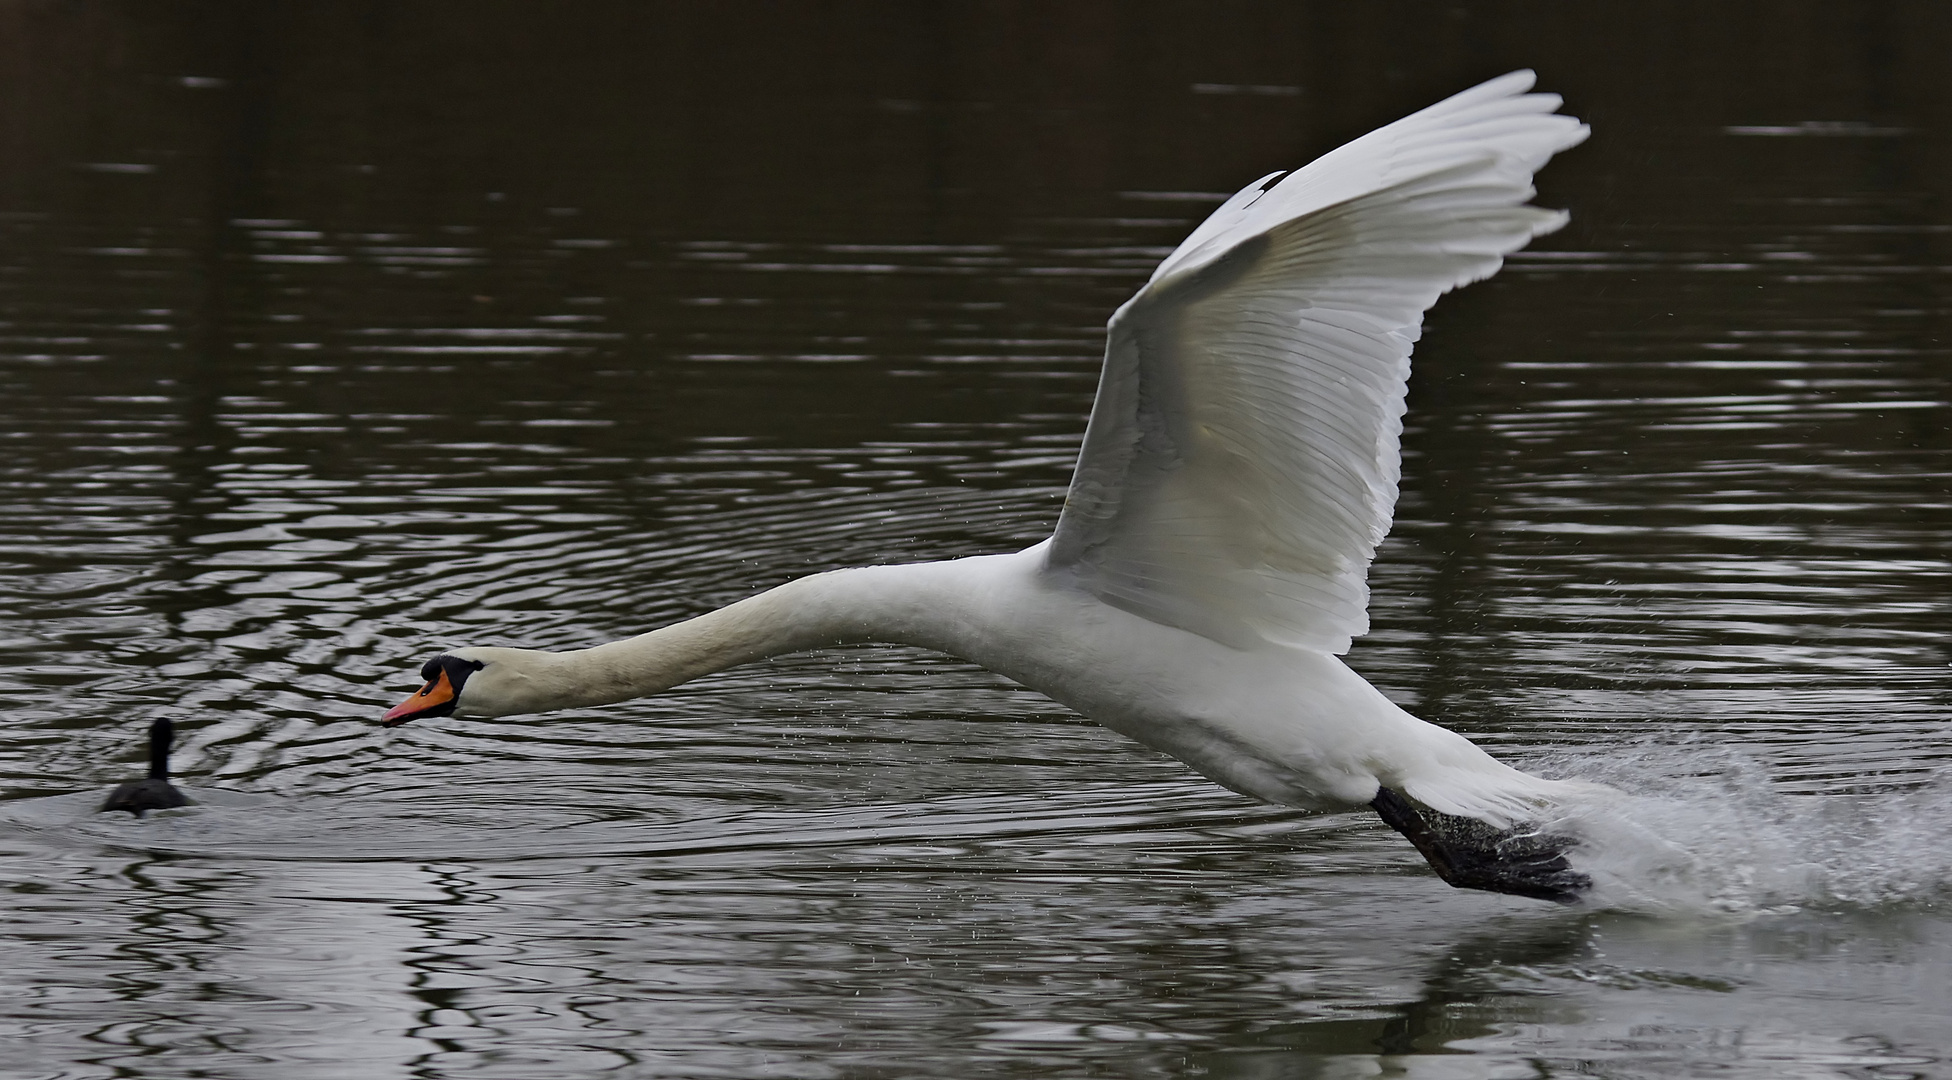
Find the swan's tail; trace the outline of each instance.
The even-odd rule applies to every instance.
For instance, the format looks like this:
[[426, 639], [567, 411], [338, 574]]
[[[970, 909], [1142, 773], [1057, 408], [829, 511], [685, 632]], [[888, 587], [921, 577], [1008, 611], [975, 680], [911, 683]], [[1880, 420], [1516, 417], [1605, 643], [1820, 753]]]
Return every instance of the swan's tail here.
[[1420, 728], [1419, 750], [1410, 761], [1397, 760], [1394, 768], [1377, 770], [1381, 783], [1441, 814], [1478, 820], [1502, 829], [1559, 816], [1563, 807], [1612, 794], [1613, 788], [1585, 781], [1548, 779], [1523, 772], [1493, 758], [1469, 740], [1445, 728], [1417, 721]]
[[1561, 817], [1570, 805], [1617, 793], [1606, 785], [1576, 780], [1551, 780], [1499, 765], [1505, 775], [1486, 775], [1476, 772], [1447, 772], [1410, 778], [1397, 785], [1402, 793], [1435, 811], [1452, 816], [1477, 819], [1497, 828], [1514, 828], [1530, 822]]

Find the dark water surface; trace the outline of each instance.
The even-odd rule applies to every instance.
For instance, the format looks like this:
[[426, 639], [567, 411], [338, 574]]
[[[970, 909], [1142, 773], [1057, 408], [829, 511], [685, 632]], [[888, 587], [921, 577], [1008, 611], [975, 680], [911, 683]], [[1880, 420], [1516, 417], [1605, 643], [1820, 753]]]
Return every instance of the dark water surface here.
[[[438, 1078], [629, 1076], [1952, 1077], [1952, 125], [1952, 10], [1932, 3], [1569, 7], [1310, 4], [56, 4], [0, 3], [0, 641], [0, 1075], [11, 1077]], [[580, 646], [643, 631], [818, 568], [1014, 549], [1048, 534], [1084, 427], [1106, 315], [1222, 194], [1490, 75], [1530, 65], [1596, 133], [1540, 179], [1575, 223], [1436, 310], [1416, 356], [1399, 522], [1374, 571], [1376, 628], [1350, 659], [1397, 700], [1526, 763], [1620, 782], [1638, 795], [1624, 823], [1669, 845], [1662, 869], [1622, 865], [1597, 911], [1449, 890], [1369, 814], [1311, 816], [1253, 804], [978, 668], [907, 649], [836, 650], [729, 671], [656, 699], [536, 719], [375, 726], [425, 656], [450, 643]], [[184, 782], [203, 805], [138, 822], [91, 813], [156, 716], [178, 723]]]

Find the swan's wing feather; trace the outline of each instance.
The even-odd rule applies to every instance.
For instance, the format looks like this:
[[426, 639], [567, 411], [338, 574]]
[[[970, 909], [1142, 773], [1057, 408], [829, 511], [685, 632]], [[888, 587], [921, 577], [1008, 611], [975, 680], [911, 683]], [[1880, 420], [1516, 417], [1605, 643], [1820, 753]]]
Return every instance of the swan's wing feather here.
[[1111, 321], [1104, 371], [1075, 477], [1049, 553], [1048, 571], [1139, 615], [1238, 645], [1261, 639], [1340, 653], [1367, 628], [1367, 567], [1389, 526], [1397, 492], [1400, 436], [1409, 355], [1425, 310], [1445, 291], [1495, 273], [1504, 255], [1565, 222], [1565, 214], [1529, 206], [1532, 174], [1552, 153], [1580, 142], [1587, 130], [1576, 119], [1552, 114], [1557, 97], [1530, 93], [1531, 73], [1520, 71], [1485, 84], [1356, 140], [1274, 184], [1250, 185], [1197, 228]]

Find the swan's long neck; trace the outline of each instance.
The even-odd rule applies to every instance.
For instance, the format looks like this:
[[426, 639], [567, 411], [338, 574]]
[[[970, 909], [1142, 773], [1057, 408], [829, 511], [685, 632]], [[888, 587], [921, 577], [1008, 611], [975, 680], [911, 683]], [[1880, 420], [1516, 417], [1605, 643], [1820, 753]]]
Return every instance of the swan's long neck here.
[[463, 715], [503, 715], [606, 704], [654, 694], [708, 673], [773, 656], [815, 648], [869, 641], [912, 644], [953, 652], [971, 595], [962, 565], [976, 560], [858, 568], [819, 574], [797, 580], [698, 617], [637, 636], [581, 650], [558, 653], [496, 648], [457, 649], [454, 655], [487, 661], [491, 667], [476, 677], [488, 692], [479, 705], [463, 694]]

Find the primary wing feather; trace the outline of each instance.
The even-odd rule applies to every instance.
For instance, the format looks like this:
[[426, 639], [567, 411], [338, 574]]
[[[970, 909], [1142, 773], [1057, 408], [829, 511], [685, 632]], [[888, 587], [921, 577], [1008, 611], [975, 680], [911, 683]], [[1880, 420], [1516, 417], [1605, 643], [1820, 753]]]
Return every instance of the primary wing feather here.
[[1388, 529], [1397, 493], [1399, 440], [1410, 354], [1425, 310], [1445, 291], [1495, 273], [1504, 255], [1565, 222], [1564, 214], [1529, 206], [1532, 173], [1553, 154], [1584, 139], [1584, 125], [1556, 114], [1557, 96], [1528, 93], [1532, 73], [1515, 71], [1353, 141], [1272, 185], [1266, 178], [1229, 200], [1183, 242], [1110, 322], [1105, 368], [1074, 480], [1050, 550], [1048, 570], [1126, 610], [1232, 644], [1268, 640], [1339, 653], [1367, 628], [1367, 566]]

